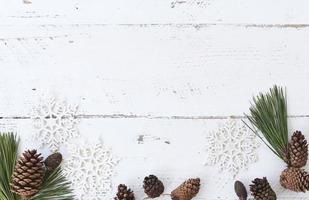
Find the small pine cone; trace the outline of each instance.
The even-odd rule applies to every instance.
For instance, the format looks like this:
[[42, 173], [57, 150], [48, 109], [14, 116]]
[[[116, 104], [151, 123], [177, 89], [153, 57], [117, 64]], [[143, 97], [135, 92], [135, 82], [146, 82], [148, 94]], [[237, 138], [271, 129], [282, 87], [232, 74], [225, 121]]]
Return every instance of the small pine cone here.
[[247, 200], [247, 192], [246, 188], [242, 182], [238, 181], [236, 181], [234, 185], [234, 188], [235, 192], [239, 198], [239, 200]]
[[135, 200], [134, 192], [130, 189], [128, 189], [126, 185], [122, 184], [121, 183], [118, 187], [118, 191], [116, 197], [113, 199], [118, 200]]
[[62, 160], [62, 154], [60, 153], [54, 153], [52, 154], [46, 158], [44, 162], [46, 169], [46, 170], [50, 172], [54, 170], [61, 164]]
[[265, 177], [262, 179], [257, 178], [252, 181], [253, 184], [250, 185], [250, 190], [255, 200], [276, 200], [277, 198], [275, 193], [272, 189], [266, 177]]
[[12, 176], [11, 187], [12, 192], [13, 192], [21, 196], [31, 196], [38, 192], [43, 181], [44, 173], [43, 164], [41, 154], [37, 154], [37, 150], [28, 150], [23, 153], [23, 156], [20, 157], [16, 164], [15, 169]]
[[164, 191], [164, 186], [162, 182], [155, 176], [153, 175], [149, 175], [149, 176], [144, 178], [144, 179], [143, 185], [144, 191], [148, 196], [148, 197], [153, 198], [159, 197]]
[[305, 191], [309, 190], [309, 175], [305, 170], [297, 168], [286, 168], [282, 173], [280, 177], [280, 182], [283, 187], [290, 190], [297, 192], [307, 192]]
[[176, 188], [176, 189], [172, 191], [171, 196], [172, 200], [190, 200], [194, 197], [196, 196], [199, 191], [200, 187], [200, 179], [198, 178], [194, 179], [190, 179], [186, 181]]
[[297, 132], [294, 132], [291, 138], [291, 140], [289, 144], [289, 150], [290, 164], [292, 167], [296, 167], [300, 168], [305, 166], [307, 162], [308, 158], [308, 145], [306, 140], [304, 136], [300, 131], [295, 131]]

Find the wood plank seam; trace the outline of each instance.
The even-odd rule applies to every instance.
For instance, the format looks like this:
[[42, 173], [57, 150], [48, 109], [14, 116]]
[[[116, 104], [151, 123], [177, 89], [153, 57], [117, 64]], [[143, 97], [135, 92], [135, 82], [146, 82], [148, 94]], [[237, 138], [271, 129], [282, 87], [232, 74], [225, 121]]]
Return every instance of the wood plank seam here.
[[[114, 24], [104, 23], [95, 23], [91, 24], [85, 23], [74, 23], [72, 24], [39, 24], [27, 25], [30, 26], [35, 26], [43, 28], [50, 27], [67, 27], [65, 26], [72, 27], [95, 27], [93, 26], [112, 27], [122, 26], [129, 27], [174, 27], [183, 28], [188, 27], [203, 28], [213, 26], [223, 26], [234, 27], [255, 28], [293, 28], [297, 29], [304, 28], [308, 28], [309, 24], [304, 23], [298, 24], [292, 24], [294, 23], [288, 24], [269, 24], [247, 23], [118, 23]], [[0, 29], [11, 27], [22, 26], [24, 25], [9, 26], [7, 25], [0, 25]]]
[[[97, 118], [110, 119], [155, 119], [162, 120], [160, 119], [181, 120], [208, 120], [215, 119], [213, 120], [222, 119], [246, 119], [246, 117], [244, 116], [239, 115], [219, 116], [182, 116], [178, 115], [166, 116], [160, 115], [162, 116], [156, 115], [144, 115], [124, 114], [91, 114], [78, 114], [80, 115], [76, 115], [73, 117], [80, 119], [93, 119]], [[27, 116], [0, 116], [0, 119], [21, 120], [26, 119], [31, 119], [31, 117]], [[289, 115], [288, 118], [309, 118], [309, 115]]]

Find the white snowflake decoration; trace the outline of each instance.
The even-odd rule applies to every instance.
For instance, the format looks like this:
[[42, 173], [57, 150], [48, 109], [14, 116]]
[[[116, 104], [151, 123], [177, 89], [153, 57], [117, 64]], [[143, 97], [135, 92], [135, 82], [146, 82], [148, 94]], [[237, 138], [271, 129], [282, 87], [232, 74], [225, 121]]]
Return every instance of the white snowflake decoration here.
[[64, 101], [58, 101], [54, 98], [52, 98], [43, 102], [39, 105], [33, 108], [32, 117], [33, 123], [36, 130], [34, 135], [34, 139], [39, 142], [40, 147], [48, 147], [52, 151], [57, 151], [62, 144], [66, 144], [69, 140], [69, 139], [74, 138], [79, 136], [78, 130], [76, 126], [78, 122], [76, 118], [77, 106], [73, 106], [69, 105]]
[[227, 171], [234, 177], [238, 174], [241, 169], [247, 169], [249, 164], [257, 162], [258, 158], [255, 149], [259, 147], [260, 143], [256, 139], [257, 137], [242, 123], [237, 122], [235, 119], [230, 119], [215, 131], [210, 132], [207, 136], [207, 156], [205, 164], [212, 166], [218, 166], [221, 171]]
[[105, 147], [101, 141], [94, 143], [85, 142], [77, 144], [73, 144], [69, 147], [68, 151], [69, 157], [64, 165], [64, 172], [67, 178], [72, 182], [72, 186], [74, 190], [76, 197], [80, 200], [97, 200], [108, 199], [109, 195], [111, 195], [112, 186], [112, 182], [111, 180], [114, 173], [115, 166], [118, 164], [118, 159], [115, 159], [112, 154], [110, 149]]

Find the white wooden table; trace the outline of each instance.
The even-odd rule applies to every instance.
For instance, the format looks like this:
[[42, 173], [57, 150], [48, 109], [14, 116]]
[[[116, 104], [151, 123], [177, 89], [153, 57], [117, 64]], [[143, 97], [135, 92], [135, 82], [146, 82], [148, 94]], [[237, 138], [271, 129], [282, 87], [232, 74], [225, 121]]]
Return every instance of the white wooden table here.
[[[112, 199], [118, 184], [124, 183], [134, 190], [138, 200], [143, 198], [142, 180], [146, 175], [155, 174], [165, 183], [167, 193], [189, 177], [200, 177], [202, 181], [201, 191], [196, 198], [201, 200], [236, 199], [233, 190], [234, 179], [242, 180], [247, 186], [253, 178], [266, 176], [281, 199], [309, 199], [309, 195], [290, 193], [282, 189], [278, 183], [279, 175], [285, 166], [262, 144], [256, 144], [257, 140], [248, 132], [234, 128], [244, 128], [241, 120], [249, 108], [252, 95], [265, 91], [275, 83], [287, 87], [290, 130], [300, 129], [309, 137], [309, 55], [309, 26], [308, 1], [270, 0], [117, 0], [65, 0], [33, 0], [29, 3], [24, 3], [20, 0], [1, 0], [0, 13], [0, 117], [0, 131], [15, 131], [22, 137], [24, 148], [39, 148], [46, 155], [53, 150], [59, 150], [64, 153], [67, 172], [71, 177], [79, 199]], [[215, 152], [210, 138], [226, 128], [229, 141], [221, 153]], [[219, 159], [229, 154], [227, 165], [218, 160], [214, 165], [203, 165], [212, 158]], [[241, 146], [232, 148], [232, 135], [240, 132]], [[250, 155], [251, 162], [242, 163], [238, 158], [248, 159]], [[226, 144], [225, 139], [218, 139], [218, 144]], [[41, 111], [42, 106], [52, 110]], [[60, 110], [71, 107], [71, 111]]]

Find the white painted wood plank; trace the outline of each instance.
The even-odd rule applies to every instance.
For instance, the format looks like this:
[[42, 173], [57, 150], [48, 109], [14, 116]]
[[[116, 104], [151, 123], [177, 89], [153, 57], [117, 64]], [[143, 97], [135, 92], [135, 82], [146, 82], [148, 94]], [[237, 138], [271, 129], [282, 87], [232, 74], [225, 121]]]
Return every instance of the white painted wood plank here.
[[0, 0], [1, 5], [0, 12], [1, 20], [0, 24], [69, 24], [73, 23], [77, 24], [86, 23], [121, 24], [125, 23], [129, 24], [186, 23], [238, 23], [261, 24], [307, 24], [309, 20], [307, 13], [308, 1], [302, 0], [292, 2], [288, 0], [275, 0], [271, 1], [263, 0], [252, 0], [254, 1], [240, 0], [229, 1], [223, 0], [150, 0], [146, 1], [140, 0], [115, 0], [111, 1], [103, 0], [94, 0], [90, 2], [85, 0], [69, 0], [65, 1], [57, 0], [50, 1], [46, 0], [30, 0], [32, 4], [23, 4], [23, 0]]
[[274, 84], [279, 84], [287, 87], [289, 102], [289, 114], [294, 115], [309, 115], [309, 97], [304, 92], [308, 90], [309, 63], [307, 46], [309, 29], [305, 28], [300, 29], [290, 28], [286, 29], [274, 28], [247, 28], [231, 26], [204, 26], [196, 28], [189, 26], [172, 27], [168, 26], [152, 26], [144, 28], [132, 26], [100, 26], [54, 27], [50, 26], [45, 28], [37, 27], [28, 32], [22, 33], [23, 29], [3, 28], [0, 44], [0, 64], [2, 75], [0, 82], [0, 90], [4, 97], [0, 98], [1, 116], [27, 116], [34, 101], [44, 93], [51, 93], [65, 97], [81, 105], [81, 114], [98, 115], [108, 115], [119, 114], [143, 116], [153, 118], [159, 117], [188, 116], [219, 116], [240, 115], [248, 111], [249, 103], [251, 96], [270, 87]]

